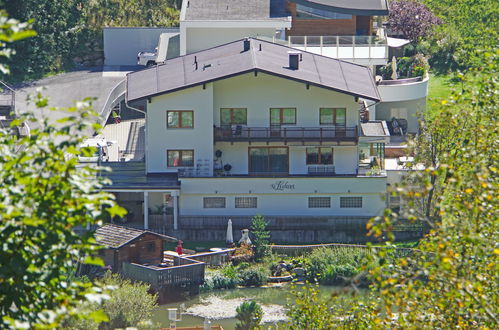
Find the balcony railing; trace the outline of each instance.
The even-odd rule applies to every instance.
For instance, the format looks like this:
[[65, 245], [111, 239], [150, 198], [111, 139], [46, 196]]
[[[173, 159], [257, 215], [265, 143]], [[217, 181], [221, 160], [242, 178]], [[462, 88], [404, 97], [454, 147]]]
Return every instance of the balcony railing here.
[[235, 127], [214, 127], [214, 138], [215, 142], [303, 142], [358, 142], [358, 131], [357, 126], [351, 127], [317, 127], [313, 128], [299, 127], [244, 127], [239, 125]]
[[276, 38], [258, 37], [260, 39], [310, 52], [328, 57], [353, 61], [386, 61], [388, 58], [388, 46], [385, 31], [381, 29], [377, 36], [288, 36], [286, 40]]

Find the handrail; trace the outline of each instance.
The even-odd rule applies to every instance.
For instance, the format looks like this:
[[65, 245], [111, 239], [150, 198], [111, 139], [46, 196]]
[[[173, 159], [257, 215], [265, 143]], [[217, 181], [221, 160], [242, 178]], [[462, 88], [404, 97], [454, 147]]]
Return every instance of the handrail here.
[[250, 141], [252, 140], [273, 141], [357, 141], [358, 137], [358, 130], [357, 126], [350, 127], [342, 126], [316, 127], [244, 127], [238, 124], [234, 129], [230, 126], [224, 127], [214, 127], [214, 135], [215, 141]]
[[112, 109], [116, 104], [116, 101], [123, 96], [123, 98], [126, 90], [126, 79], [125, 79], [121, 81], [120, 81], [110, 92], [106, 101], [100, 112], [101, 120], [101, 125], [104, 126], [107, 120]]
[[395, 80], [380, 80], [378, 83], [378, 85], [400, 85], [410, 83], [419, 82], [423, 81], [424, 76], [418, 76], [420, 77], [415, 77], [399, 79]]

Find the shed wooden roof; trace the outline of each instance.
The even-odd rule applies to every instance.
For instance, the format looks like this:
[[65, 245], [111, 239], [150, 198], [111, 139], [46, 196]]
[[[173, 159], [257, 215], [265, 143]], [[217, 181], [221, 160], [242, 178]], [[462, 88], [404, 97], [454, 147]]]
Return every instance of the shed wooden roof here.
[[128, 244], [146, 234], [150, 234], [167, 241], [172, 241], [176, 243], [177, 239], [169, 236], [163, 235], [156, 233], [150, 231], [126, 227], [121, 226], [113, 224], [106, 224], [96, 230], [95, 235], [96, 240], [98, 244], [111, 248], [118, 249]]

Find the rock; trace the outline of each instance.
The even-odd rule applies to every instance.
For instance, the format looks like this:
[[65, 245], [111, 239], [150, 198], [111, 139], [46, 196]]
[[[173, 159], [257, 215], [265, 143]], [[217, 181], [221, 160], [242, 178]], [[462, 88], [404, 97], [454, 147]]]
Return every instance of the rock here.
[[295, 268], [292, 270], [292, 274], [297, 277], [304, 277], [305, 275], [305, 269], [303, 268], [301, 268], [297, 267], [299, 268]]
[[95, 60], [94, 64], [97, 66], [100, 66], [104, 64], [104, 60], [102, 58], [98, 58], [100, 59]]

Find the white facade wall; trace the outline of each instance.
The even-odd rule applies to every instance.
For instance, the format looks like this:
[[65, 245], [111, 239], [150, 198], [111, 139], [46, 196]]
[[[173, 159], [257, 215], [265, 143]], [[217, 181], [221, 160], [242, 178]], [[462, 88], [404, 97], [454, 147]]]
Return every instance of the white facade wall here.
[[[308, 173], [308, 166], [306, 163], [306, 147], [333, 147], [333, 161], [336, 174], [348, 174], [355, 175], [358, 163], [357, 146], [337, 146], [334, 144], [327, 144], [319, 145], [319, 143], [308, 143], [305, 146], [288, 143], [289, 165], [289, 175], [303, 175]], [[230, 164], [232, 167], [231, 174], [238, 175], [244, 175], [248, 174], [248, 147], [285, 146], [281, 143], [269, 143], [269, 146], [265, 143], [241, 143], [217, 142], [214, 149], [222, 151], [222, 155], [221, 160], [223, 164]]]
[[[194, 149], [195, 166], [198, 160], [210, 164], [209, 176], [213, 174], [213, 166], [214, 150], [219, 149], [223, 151], [223, 162], [233, 165], [233, 174], [248, 174], [248, 143], [221, 143], [213, 144], [213, 125], [220, 126], [220, 108], [247, 108], [247, 127], [270, 127], [270, 107], [296, 107], [297, 123], [288, 127], [319, 127], [319, 108], [324, 107], [333, 107], [346, 108], [347, 126], [354, 126], [358, 124], [358, 105], [351, 96], [312, 86], [307, 90], [305, 84], [260, 73], [256, 77], [251, 73], [206, 84], [205, 88], [198, 86], [175, 92], [153, 97], [147, 107], [146, 150], [146, 168], [148, 173], [167, 172], [176, 172], [177, 168], [167, 168], [166, 149]], [[356, 172], [357, 160], [357, 146], [340, 146], [335, 148], [334, 161], [337, 174], [351, 174]], [[194, 110], [194, 128], [166, 128], [166, 115], [168, 110]], [[290, 145], [290, 174], [307, 174], [305, 160], [305, 148]], [[267, 146], [266, 143], [252, 143], [251, 146]], [[308, 146], [320, 146], [316, 143]], [[270, 145], [285, 145], [274, 143]]]
[[[256, 77], [252, 73], [214, 82], [214, 124], [220, 126], [220, 108], [229, 108], [233, 107], [246, 108], [248, 113], [247, 126], [252, 127], [269, 127], [270, 121], [270, 108], [277, 107], [296, 107], [297, 121], [296, 125], [290, 125], [290, 127], [320, 127], [319, 120], [319, 107], [338, 107], [347, 109], [347, 126], [353, 126], [358, 125], [359, 115], [359, 106], [355, 101], [353, 96], [313, 86], [307, 89], [305, 84], [262, 73], [258, 73]], [[288, 62], [282, 65], [287, 66]]]
[[128, 27], [105, 27], [103, 31], [104, 47], [105, 65], [117, 66], [126, 65], [137, 66], [137, 56], [139, 52], [144, 51], [153, 52], [158, 45], [159, 37], [163, 32], [173, 37], [179, 34], [179, 28], [150, 28]]
[[[213, 84], [206, 84], [204, 90], [202, 86], [198, 86], [172, 93], [158, 96], [151, 99], [151, 103], [147, 104], [146, 149], [146, 173], [172, 172], [177, 172], [179, 168], [167, 168], [167, 150], [194, 150], [194, 164], [196, 165], [198, 159], [213, 165], [213, 112], [212, 108], [213, 102]], [[190, 110], [194, 111], [194, 128], [167, 128], [167, 110]], [[209, 166], [209, 175], [213, 174], [213, 167]]]
[[412, 133], [414, 134], [419, 132], [419, 117], [421, 117], [417, 115], [423, 114], [426, 110], [426, 98], [421, 98], [421, 99], [393, 102], [383, 102], [377, 105], [376, 106], [376, 120], [382, 120], [391, 121], [393, 117], [406, 119], [408, 122], [408, 133]]
[[[182, 216], [214, 216], [218, 215], [245, 216], [251, 216], [259, 213], [266, 216], [375, 216], [380, 214], [385, 207], [384, 193], [386, 185], [386, 177], [368, 178], [339, 178], [200, 178], [182, 179], [182, 188], [180, 196], [180, 210]], [[203, 197], [226, 197], [226, 208], [203, 208]], [[331, 197], [331, 208], [308, 208], [308, 197]], [[340, 197], [363, 197], [362, 208], [340, 208]], [[257, 197], [257, 208], [235, 208], [235, 197]], [[277, 191], [271, 186], [280, 181], [286, 182], [287, 186], [292, 186], [294, 188]]]

